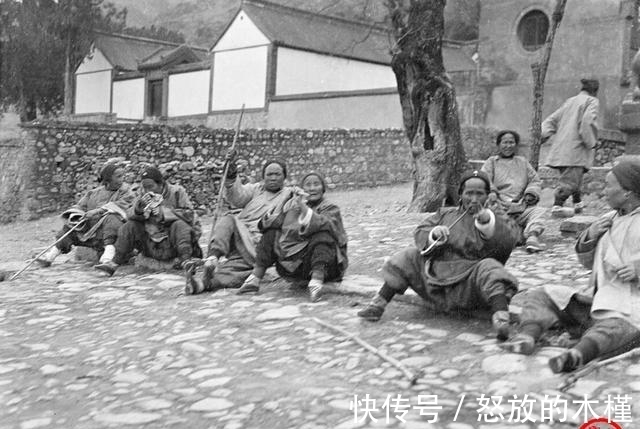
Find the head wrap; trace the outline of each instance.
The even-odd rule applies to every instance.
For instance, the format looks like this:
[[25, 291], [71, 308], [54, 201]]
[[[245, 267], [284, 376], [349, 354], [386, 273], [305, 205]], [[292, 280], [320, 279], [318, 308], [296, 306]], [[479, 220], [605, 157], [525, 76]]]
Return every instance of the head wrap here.
[[286, 165], [283, 161], [276, 159], [269, 159], [271, 160], [267, 160], [262, 169], [262, 176], [264, 179], [265, 175], [266, 169], [269, 165], [273, 164], [277, 164], [282, 168], [285, 179], [287, 176], [287, 170]]
[[148, 179], [150, 179], [154, 181], [159, 184], [162, 184], [164, 181], [163, 176], [159, 169], [155, 167], [149, 166], [144, 171], [141, 176], [141, 180]]
[[478, 178], [484, 181], [485, 183], [486, 192], [489, 193], [491, 188], [491, 182], [489, 176], [485, 172], [477, 170], [472, 170], [465, 172], [462, 176], [459, 187], [458, 192], [460, 194], [462, 194], [465, 182], [472, 178]]
[[580, 81], [582, 85], [582, 90], [584, 90], [591, 94], [595, 94], [598, 92], [599, 86], [599, 81], [596, 79], [583, 78]]
[[516, 131], [510, 130], [502, 130], [497, 134], [496, 141], [496, 145], [498, 145], [499, 144], [501, 139], [504, 135], [509, 134], [513, 135], [516, 144], [517, 146], [520, 142], [520, 135]]
[[623, 156], [620, 160], [612, 169], [612, 173], [613, 173], [623, 189], [631, 191], [640, 196], [640, 157], [636, 156]]
[[102, 168], [99, 173], [99, 181], [103, 183], [105, 182], [109, 182], [115, 171], [119, 166], [115, 163], [106, 163]]
[[302, 186], [307, 178], [311, 176], [316, 176], [320, 181], [322, 185], [322, 189], [323, 193], [326, 192], [326, 183], [324, 179], [319, 173], [315, 172], [309, 172], [304, 176], [300, 182], [301, 187]]

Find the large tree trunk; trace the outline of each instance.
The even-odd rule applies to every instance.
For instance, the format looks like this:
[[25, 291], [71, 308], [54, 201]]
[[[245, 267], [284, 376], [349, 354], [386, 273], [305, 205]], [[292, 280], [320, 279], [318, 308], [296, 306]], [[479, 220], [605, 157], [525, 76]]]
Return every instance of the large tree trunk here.
[[417, 212], [434, 211], [444, 203], [453, 204], [457, 202], [457, 187], [460, 175], [466, 163], [463, 147], [461, 141], [455, 90], [444, 69], [442, 54], [442, 41], [444, 33], [444, 12], [445, 0], [387, 0], [395, 46], [392, 50], [392, 68], [395, 74], [399, 93], [405, 131], [410, 144], [414, 163], [413, 168], [414, 184], [413, 197], [409, 210]]
[[546, 76], [556, 31], [562, 19], [567, 0], [557, 0], [556, 6], [552, 18], [551, 27], [546, 38], [543, 52], [540, 61], [534, 62], [531, 66], [533, 77], [533, 94], [534, 98], [533, 105], [533, 110], [531, 126], [531, 143], [530, 162], [534, 169], [538, 169], [541, 140], [541, 132], [542, 114], [544, 98], [544, 88]]

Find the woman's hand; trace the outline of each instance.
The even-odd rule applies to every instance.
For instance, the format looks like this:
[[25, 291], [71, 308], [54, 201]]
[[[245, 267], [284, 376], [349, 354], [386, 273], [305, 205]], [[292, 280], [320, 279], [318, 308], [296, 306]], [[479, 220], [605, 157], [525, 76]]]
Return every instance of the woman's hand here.
[[612, 224], [612, 220], [608, 218], [599, 218], [590, 225], [588, 229], [588, 238], [592, 239], [596, 239], [602, 235], [609, 230]]
[[617, 270], [616, 275], [622, 280], [626, 282], [633, 282], [638, 280], [638, 276], [633, 265], [627, 265], [622, 267]]

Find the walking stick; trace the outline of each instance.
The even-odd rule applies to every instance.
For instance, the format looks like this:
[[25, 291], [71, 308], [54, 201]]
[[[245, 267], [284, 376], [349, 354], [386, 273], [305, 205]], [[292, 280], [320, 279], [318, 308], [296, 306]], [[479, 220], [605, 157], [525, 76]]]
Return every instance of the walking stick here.
[[63, 235], [39, 254], [33, 259], [24, 267], [19, 271], [14, 274], [9, 280], [13, 280], [26, 270], [43, 255], [49, 250], [64, 239], [71, 233], [84, 224], [85, 220], [84, 218], [71, 228]]
[[[227, 159], [224, 166], [219, 188], [218, 198], [216, 203], [216, 207], [212, 221], [212, 225], [207, 244], [207, 257], [211, 246], [211, 240], [213, 239], [214, 227], [222, 213], [222, 207], [223, 195], [225, 188], [226, 177], [229, 169], [229, 165], [232, 160]], [[240, 130], [242, 120], [244, 112], [245, 104], [243, 103], [231, 147], [230, 151], [234, 150], [236, 145]]]
[[336, 331], [355, 342], [367, 350], [373, 353], [397, 368], [402, 372], [409, 381], [410, 386], [414, 386], [422, 375], [422, 371], [412, 372], [404, 365], [396, 359], [390, 356], [373, 346], [356, 335], [349, 332], [339, 327], [335, 326], [313, 316], [312, 320], [321, 325]]

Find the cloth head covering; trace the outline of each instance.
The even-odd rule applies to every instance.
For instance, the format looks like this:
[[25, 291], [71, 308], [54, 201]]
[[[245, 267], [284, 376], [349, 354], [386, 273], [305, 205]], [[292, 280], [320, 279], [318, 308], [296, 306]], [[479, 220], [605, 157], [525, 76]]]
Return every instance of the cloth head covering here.
[[267, 160], [262, 169], [262, 178], [264, 178], [266, 170], [267, 167], [272, 164], [277, 164], [282, 168], [285, 179], [287, 176], [287, 170], [286, 165], [283, 161], [276, 159], [269, 159], [271, 160]]
[[496, 141], [496, 145], [498, 145], [499, 144], [501, 139], [504, 135], [509, 134], [513, 135], [516, 144], [517, 146], [520, 142], [520, 135], [516, 131], [510, 130], [502, 130], [497, 134]]
[[163, 176], [159, 169], [155, 167], [149, 166], [144, 171], [141, 176], [141, 180], [146, 179], [150, 179], [154, 181], [159, 184], [162, 184], [164, 181]]
[[99, 173], [99, 181], [103, 183], [105, 182], [109, 182], [110, 181], [112, 176], [115, 171], [119, 166], [118, 164], [114, 163], [106, 163], [102, 168]]
[[324, 179], [319, 173], [315, 172], [309, 172], [301, 179], [300, 184], [302, 186], [307, 178], [311, 176], [316, 176], [320, 181], [322, 185], [322, 189], [323, 193], [326, 192], [326, 183]]
[[582, 90], [584, 90], [591, 94], [596, 94], [599, 88], [599, 81], [596, 79], [584, 78], [580, 80], [580, 81], [582, 85]]
[[485, 182], [485, 187], [488, 194], [491, 188], [491, 182], [489, 176], [485, 172], [477, 170], [469, 170], [463, 174], [460, 183], [458, 191], [461, 195], [466, 181], [472, 178], [479, 178]]
[[640, 196], [640, 157], [636, 156], [626, 156], [621, 158], [619, 162], [612, 168], [612, 172], [622, 187], [627, 190], [631, 191]]

